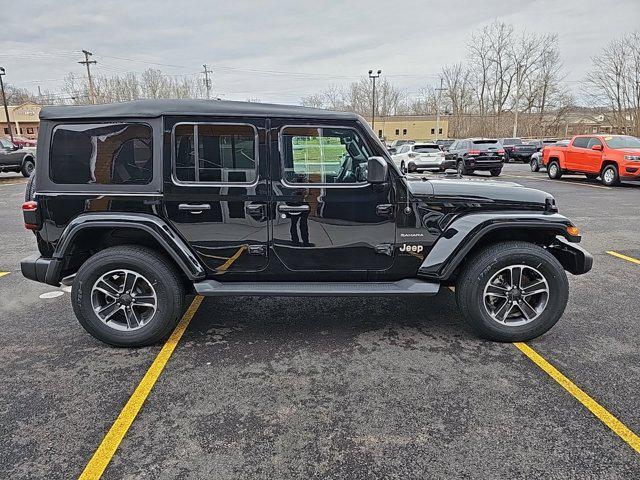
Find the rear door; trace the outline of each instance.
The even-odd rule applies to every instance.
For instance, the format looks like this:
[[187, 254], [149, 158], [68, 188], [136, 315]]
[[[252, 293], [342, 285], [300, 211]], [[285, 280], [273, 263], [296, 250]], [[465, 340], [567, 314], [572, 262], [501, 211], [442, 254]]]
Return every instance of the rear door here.
[[333, 272], [330, 278], [335, 280], [337, 272], [344, 272], [350, 279], [366, 278], [367, 271], [381, 271], [390, 268], [394, 259], [395, 226], [394, 217], [395, 213], [392, 183], [373, 185], [367, 182], [367, 162], [373, 150], [364, 133], [350, 125], [339, 126], [282, 119], [273, 121], [272, 139], [279, 139], [272, 143], [273, 166], [272, 170], [275, 217], [273, 225], [273, 245], [277, 257], [290, 270], [300, 272]]
[[591, 137], [576, 137], [570, 146], [566, 148], [565, 159], [565, 167], [567, 170], [580, 172], [584, 171], [584, 165], [586, 158], [587, 148], [590, 138]]
[[228, 272], [254, 272], [266, 268], [268, 261], [268, 226], [267, 213], [269, 170], [269, 162], [265, 139], [265, 120], [261, 118], [232, 120], [212, 117], [186, 119], [176, 117], [165, 119], [164, 143], [165, 171], [164, 206], [165, 214], [172, 224], [193, 248], [200, 261], [207, 267], [209, 274], [222, 274]]

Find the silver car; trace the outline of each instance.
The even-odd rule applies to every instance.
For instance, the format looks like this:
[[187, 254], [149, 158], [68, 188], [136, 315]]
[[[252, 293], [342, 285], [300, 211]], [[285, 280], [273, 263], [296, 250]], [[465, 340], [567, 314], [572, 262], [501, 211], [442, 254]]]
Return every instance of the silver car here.
[[402, 145], [392, 157], [393, 160], [403, 173], [409, 172], [409, 173], [423, 170], [434, 169], [444, 171], [452, 166], [447, 165], [445, 157], [445, 153], [441, 150], [440, 146], [435, 143], [416, 143]]

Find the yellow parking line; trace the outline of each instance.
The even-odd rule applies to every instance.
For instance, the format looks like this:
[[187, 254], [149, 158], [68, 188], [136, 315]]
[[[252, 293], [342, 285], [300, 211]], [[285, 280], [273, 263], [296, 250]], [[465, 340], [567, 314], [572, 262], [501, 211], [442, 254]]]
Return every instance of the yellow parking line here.
[[247, 248], [247, 245], [242, 245], [236, 252], [235, 254], [219, 267], [217, 269], [217, 273], [224, 273], [241, 255]]
[[608, 254], [633, 263], [640, 265], [640, 260], [635, 258], [624, 255], [614, 251], [607, 251], [606, 253]]
[[640, 438], [619, 420], [576, 385], [529, 346], [521, 342], [515, 342], [514, 345], [532, 361], [575, 398], [594, 415], [638, 453], [640, 454]]
[[11, 272], [8, 272], [0, 271], [0, 277], [2, 277], [7, 275]]
[[189, 324], [203, 300], [203, 296], [197, 296], [193, 301], [151, 365], [97, 449], [80, 476], [79, 480], [99, 479], [108, 465], [125, 435], [132, 424], [160, 375]]

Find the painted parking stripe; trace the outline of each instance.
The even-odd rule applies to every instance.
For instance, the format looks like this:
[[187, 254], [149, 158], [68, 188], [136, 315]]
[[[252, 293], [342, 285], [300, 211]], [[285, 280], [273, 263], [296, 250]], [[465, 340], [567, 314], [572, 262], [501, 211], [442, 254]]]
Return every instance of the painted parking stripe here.
[[521, 342], [515, 342], [514, 345], [525, 355], [576, 399], [603, 423], [615, 433], [640, 455], [640, 438], [624, 424], [581, 389], [570, 380], [528, 345]]
[[149, 368], [97, 449], [80, 476], [79, 480], [99, 479], [103, 473], [144, 403], [171, 356], [186, 329], [197, 311], [204, 297], [196, 296], [169, 338], [164, 345]]
[[602, 189], [611, 190], [611, 187], [600, 185], [595, 185], [577, 181], [574, 182], [565, 180], [553, 180], [544, 178], [540, 178], [531, 176], [517, 175], [505, 174], [500, 177], [511, 178], [520, 178], [529, 180], [533, 180], [547, 182], [558, 183], [562, 183], [572, 185], [582, 186]]
[[6, 275], [10, 274], [10, 272], [4, 271], [0, 271], [0, 277], [6, 276]]
[[627, 261], [633, 263], [640, 265], [640, 260], [635, 258], [624, 255], [614, 251], [607, 251], [606, 253], [613, 256]]

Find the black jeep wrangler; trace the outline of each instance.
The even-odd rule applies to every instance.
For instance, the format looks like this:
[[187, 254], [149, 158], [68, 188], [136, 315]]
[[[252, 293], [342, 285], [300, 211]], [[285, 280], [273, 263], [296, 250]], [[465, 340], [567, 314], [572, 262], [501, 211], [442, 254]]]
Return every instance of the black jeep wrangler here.
[[592, 257], [577, 245], [581, 237], [568, 219], [558, 214], [554, 199], [549, 194], [510, 183], [438, 177], [404, 176], [394, 165], [386, 149], [363, 119], [353, 114], [298, 107], [222, 101], [162, 100], [91, 106], [42, 108], [35, 182], [23, 207], [25, 225], [35, 232], [39, 254], [21, 261], [25, 277], [71, 290], [74, 311], [83, 327], [98, 339], [117, 347], [147, 345], [166, 339], [182, 314], [185, 295], [195, 293], [206, 296], [435, 295], [442, 286], [455, 286], [456, 300], [466, 319], [482, 337], [500, 341], [529, 340], [547, 331], [562, 315], [569, 295], [565, 270], [577, 275], [591, 270]]

